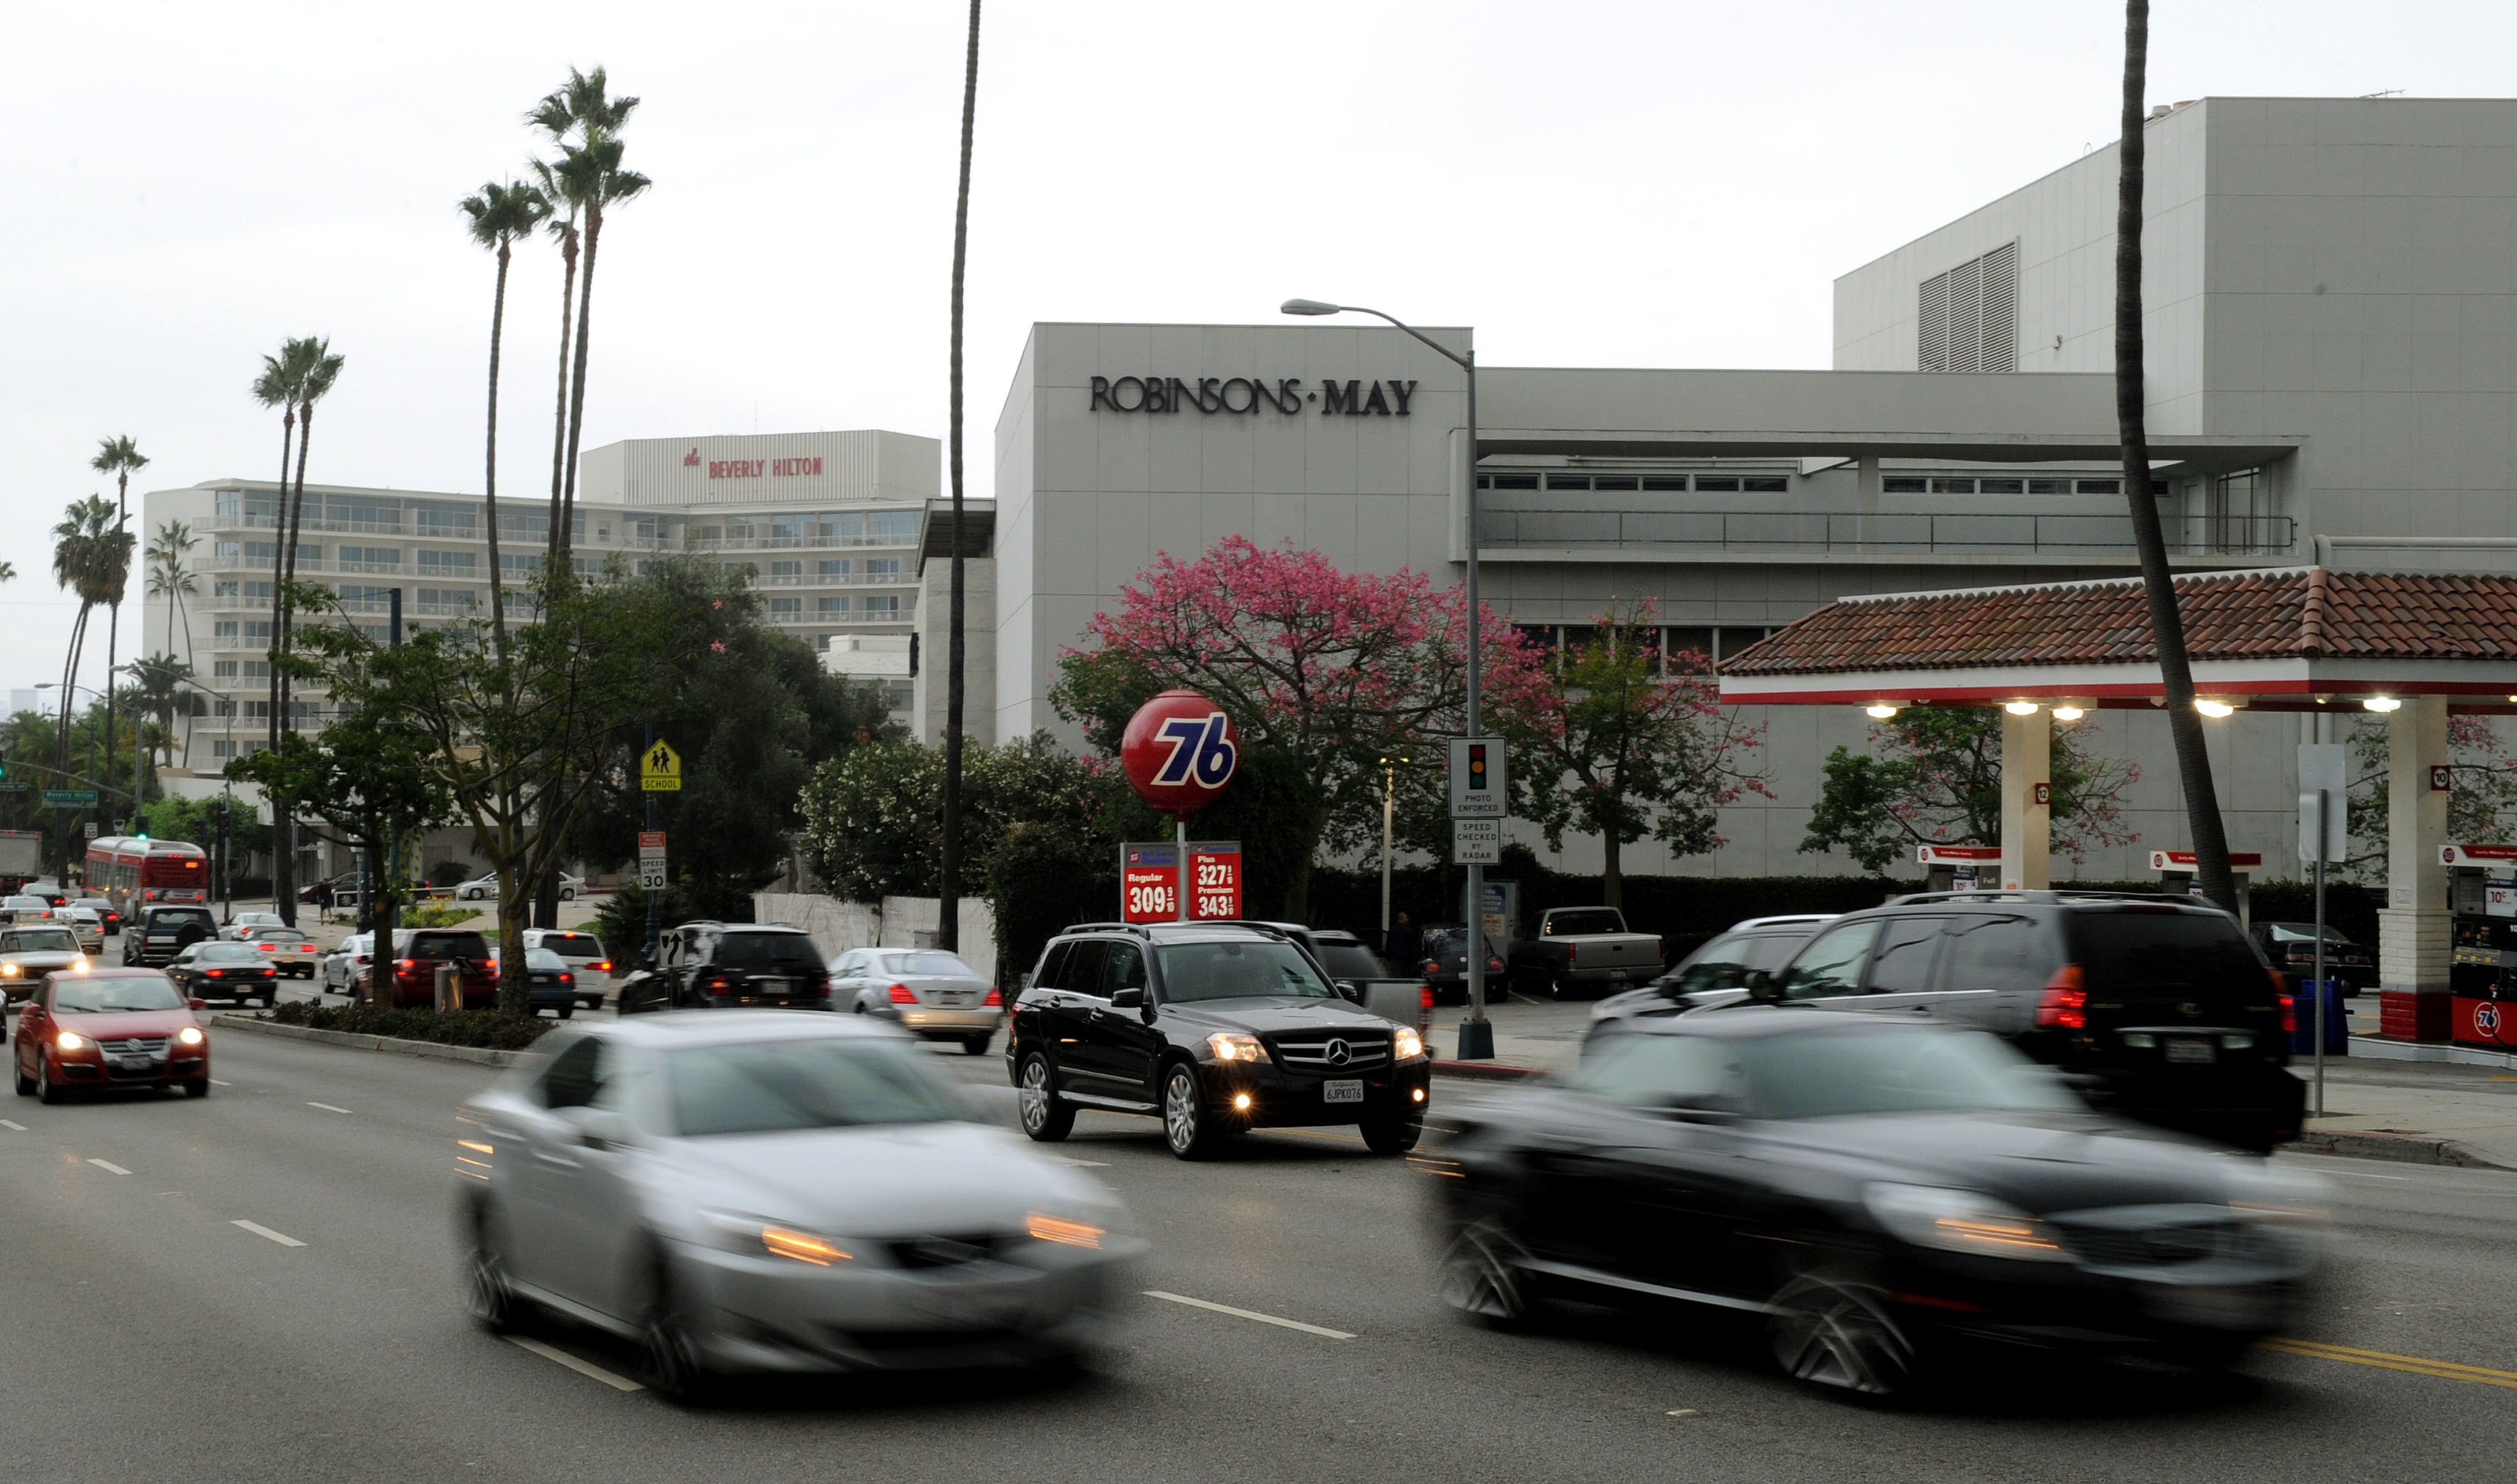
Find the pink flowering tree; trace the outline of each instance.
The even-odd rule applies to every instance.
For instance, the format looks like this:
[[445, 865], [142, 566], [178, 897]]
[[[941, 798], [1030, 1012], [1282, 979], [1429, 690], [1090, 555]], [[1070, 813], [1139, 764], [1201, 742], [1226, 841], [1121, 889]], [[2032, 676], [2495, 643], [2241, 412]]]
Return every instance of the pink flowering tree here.
[[[1146, 699], [1172, 686], [1197, 689], [1231, 714], [1247, 751], [1294, 782], [1300, 818], [1288, 821], [1298, 863], [1286, 901], [1298, 907], [1307, 895], [1307, 864], [1321, 847], [1345, 850], [1378, 836], [1384, 755], [1429, 756], [1464, 723], [1466, 616], [1461, 591], [1409, 569], [1385, 575], [1343, 572], [1314, 552], [1265, 548], [1234, 535], [1189, 563], [1165, 554], [1121, 592], [1118, 612], [1095, 615], [1083, 647], [1064, 652], [1050, 700], [1102, 753], [1115, 753], [1128, 718]], [[1532, 709], [1549, 687], [1541, 657], [1527, 641], [1489, 611], [1481, 614], [1487, 704], [1503, 715]]]

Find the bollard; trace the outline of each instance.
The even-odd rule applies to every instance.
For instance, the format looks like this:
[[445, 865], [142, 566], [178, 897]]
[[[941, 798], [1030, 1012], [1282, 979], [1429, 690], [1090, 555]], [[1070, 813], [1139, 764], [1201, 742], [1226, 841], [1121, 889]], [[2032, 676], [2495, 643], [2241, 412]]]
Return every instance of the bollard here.
[[460, 996], [460, 970], [455, 964], [443, 962], [435, 966], [436, 1007], [442, 1011], [462, 1009]]

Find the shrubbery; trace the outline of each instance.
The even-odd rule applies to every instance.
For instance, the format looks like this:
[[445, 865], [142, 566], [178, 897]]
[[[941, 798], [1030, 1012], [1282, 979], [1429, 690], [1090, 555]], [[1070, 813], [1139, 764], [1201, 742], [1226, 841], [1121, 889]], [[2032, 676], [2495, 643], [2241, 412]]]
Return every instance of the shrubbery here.
[[278, 1024], [455, 1045], [506, 1049], [526, 1049], [557, 1023], [551, 1020], [489, 1010], [446, 1011], [423, 1007], [382, 1008], [371, 1005], [322, 1006], [310, 1001], [286, 1001], [263, 1017]]

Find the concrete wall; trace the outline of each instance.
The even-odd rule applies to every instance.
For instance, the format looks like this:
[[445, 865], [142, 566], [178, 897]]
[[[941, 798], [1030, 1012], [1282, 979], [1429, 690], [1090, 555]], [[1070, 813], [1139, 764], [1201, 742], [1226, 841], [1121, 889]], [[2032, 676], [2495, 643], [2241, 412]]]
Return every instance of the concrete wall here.
[[[887, 897], [879, 904], [848, 903], [824, 895], [758, 893], [753, 896], [755, 921], [801, 928], [808, 932], [826, 960], [849, 950], [872, 947], [920, 948], [919, 935], [932, 933], [940, 920], [940, 901], [933, 898]], [[984, 977], [995, 978], [994, 912], [983, 900], [963, 899], [960, 910], [960, 956]]]

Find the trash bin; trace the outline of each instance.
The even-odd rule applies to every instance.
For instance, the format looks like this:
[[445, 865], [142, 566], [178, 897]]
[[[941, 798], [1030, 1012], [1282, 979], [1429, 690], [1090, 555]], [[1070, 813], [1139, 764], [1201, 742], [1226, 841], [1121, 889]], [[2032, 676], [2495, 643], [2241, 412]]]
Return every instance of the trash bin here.
[[[2325, 1004], [2325, 1054], [2329, 1057], [2348, 1054], [2349, 1023], [2342, 980], [2328, 979], [2321, 983]], [[2302, 979], [2293, 997], [2294, 1026], [2290, 1049], [2295, 1056], [2312, 1056], [2315, 1050], [2316, 1007], [2315, 993], [2321, 982]]]

